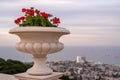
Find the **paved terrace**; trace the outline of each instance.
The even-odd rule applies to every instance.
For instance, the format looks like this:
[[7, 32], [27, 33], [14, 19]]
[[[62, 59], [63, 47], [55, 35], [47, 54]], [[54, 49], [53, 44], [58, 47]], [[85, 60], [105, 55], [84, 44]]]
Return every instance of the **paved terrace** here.
[[13, 75], [4, 74], [0, 74], [0, 80], [18, 80], [16, 79], [15, 79]]

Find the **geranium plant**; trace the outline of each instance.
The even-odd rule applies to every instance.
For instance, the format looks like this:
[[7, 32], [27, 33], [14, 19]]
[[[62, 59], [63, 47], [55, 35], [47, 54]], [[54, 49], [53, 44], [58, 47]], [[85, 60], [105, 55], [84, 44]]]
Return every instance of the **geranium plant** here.
[[32, 6], [30, 9], [24, 8], [22, 8], [22, 11], [25, 15], [18, 18], [13, 21], [21, 27], [30, 26], [35, 26], [50, 27], [57, 27], [59, 25], [60, 21], [60, 19], [56, 17], [53, 17], [51, 20], [50, 17], [54, 16], [50, 14], [45, 12], [42, 12], [38, 9], [34, 9]]

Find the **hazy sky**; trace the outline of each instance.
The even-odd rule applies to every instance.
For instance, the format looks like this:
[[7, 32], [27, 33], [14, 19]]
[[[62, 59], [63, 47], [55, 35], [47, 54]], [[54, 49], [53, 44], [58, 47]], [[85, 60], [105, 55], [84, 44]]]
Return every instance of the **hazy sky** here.
[[18, 17], [23, 15], [21, 12], [21, 8], [26, 7], [24, 8], [28, 8], [32, 6], [41, 10], [41, 11], [45, 11], [50, 13], [58, 17], [60, 17], [61, 21], [60, 27], [63, 27], [69, 29], [71, 33], [70, 35], [64, 36], [61, 38], [61, 42], [62, 42], [67, 46], [120, 46], [120, 0], [0, 0], [0, 42], [0, 46], [6, 46], [15, 45], [15, 41], [16, 43], [19, 39], [18, 37], [10, 34], [8, 34], [8, 32], [11, 28], [18, 27], [18, 25], [14, 24], [14, 19]]

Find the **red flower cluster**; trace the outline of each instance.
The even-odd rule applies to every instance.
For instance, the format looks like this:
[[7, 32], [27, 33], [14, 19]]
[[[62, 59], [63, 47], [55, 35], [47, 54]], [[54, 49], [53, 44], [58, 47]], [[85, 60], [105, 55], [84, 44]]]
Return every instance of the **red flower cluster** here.
[[25, 16], [30, 15], [30, 16], [34, 16], [34, 8], [32, 7], [29, 9], [24, 8], [23, 7], [22, 12], [25, 12]]
[[35, 13], [40, 15], [46, 18], [51, 17], [51, 15], [45, 12], [40, 12], [40, 10], [36, 9], [35, 11], [33, 7], [32, 7], [29, 9], [24, 8], [23, 7], [22, 12], [25, 12], [25, 16], [31, 15], [29, 16], [35, 16]]
[[54, 17], [53, 20], [54, 24], [56, 24], [60, 23], [60, 19], [56, 17]]
[[50, 15], [44, 12], [39, 13], [44, 17], [46, 18], [50, 17], [48, 16]]
[[36, 9], [35, 12], [37, 14], [41, 13], [40, 12], [40, 10]]
[[50, 20], [54, 22], [52, 23], [55, 24], [58, 26], [59, 22], [60, 24], [60, 19], [56, 17], [55, 17], [52, 19]]
[[[52, 15], [45, 12], [41, 12], [40, 10], [36, 9], [35, 10], [32, 6], [30, 9], [22, 8], [22, 12], [25, 13], [25, 16], [23, 16], [19, 18], [14, 21], [17, 25], [18, 24], [25, 22], [27, 20], [25, 20], [27, 16], [29, 16], [33, 17], [37, 15], [39, 15], [43, 17], [49, 19], [47, 18], [52, 17]], [[54, 18], [50, 20], [53, 24], [58, 26], [59, 22], [60, 24], [60, 19], [56, 17], [54, 17]]]
[[24, 21], [25, 17], [23, 16], [19, 18], [14, 21], [17, 25], [18, 24], [22, 21]]

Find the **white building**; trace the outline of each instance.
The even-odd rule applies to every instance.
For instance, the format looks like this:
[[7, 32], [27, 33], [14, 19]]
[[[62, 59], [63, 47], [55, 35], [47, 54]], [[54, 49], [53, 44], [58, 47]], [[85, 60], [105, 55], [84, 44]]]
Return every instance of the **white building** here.
[[94, 64], [103, 64], [103, 63], [99, 61], [95, 61], [97, 62], [94, 62]]
[[85, 57], [81, 56], [77, 56], [76, 63], [84, 63], [86, 61]]

